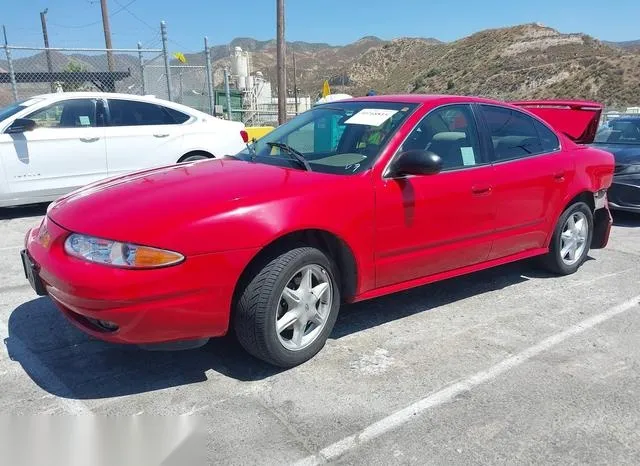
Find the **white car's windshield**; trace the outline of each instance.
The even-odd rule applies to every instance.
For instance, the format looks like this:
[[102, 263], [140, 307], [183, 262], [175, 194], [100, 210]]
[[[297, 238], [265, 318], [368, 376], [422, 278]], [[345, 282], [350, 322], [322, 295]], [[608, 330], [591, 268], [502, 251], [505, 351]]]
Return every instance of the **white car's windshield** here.
[[40, 101], [42, 99], [28, 99], [30, 100], [25, 100], [14, 103], [4, 107], [0, 108], [0, 122], [1, 122], [10, 117], [16, 114], [26, 108]]
[[372, 166], [389, 139], [415, 109], [418, 105], [395, 102], [361, 102], [345, 101], [330, 103], [318, 106], [302, 114], [274, 130], [235, 156], [244, 160], [253, 160], [257, 162], [299, 168], [305, 168], [325, 173], [350, 174], [361, 172]]

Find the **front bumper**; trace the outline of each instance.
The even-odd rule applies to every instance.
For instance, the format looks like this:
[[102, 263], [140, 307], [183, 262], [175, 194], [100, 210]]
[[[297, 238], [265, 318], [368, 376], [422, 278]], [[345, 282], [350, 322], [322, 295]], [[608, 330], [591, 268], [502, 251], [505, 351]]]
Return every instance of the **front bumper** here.
[[615, 176], [612, 184], [608, 191], [609, 205], [611, 209], [631, 212], [640, 213], [640, 175], [621, 175]]
[[[224, 335], [228, 331], [232, 297], [238, 277], [256, 251], [246, 250], [191, 256], [179, 265], [153, 270], [128, 270], [90, 263], [69, 256], [64, 252], [63, 243], [69, 233], [48, 219], [46, 226], [50, 238], [49, 245], [43, 245], [39, 231], [42, 226], [29, 232], [26, 239], [26, 250], [47, 293], [69, 321], [86, 333], [96, 338], [113, 343], [153, 344], [202, 339]], [[108, 321], [108, 327], [101, 324]]]

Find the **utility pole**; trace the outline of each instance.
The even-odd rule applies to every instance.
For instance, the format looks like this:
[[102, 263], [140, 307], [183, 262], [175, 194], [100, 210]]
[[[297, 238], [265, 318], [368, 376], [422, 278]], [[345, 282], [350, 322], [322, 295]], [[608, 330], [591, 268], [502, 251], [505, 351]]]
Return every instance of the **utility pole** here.
[[[48, 7], [44, 11], [40, 12], [41, 23], [44, 42], [45, 47], [45, 51], [47, 63], [47, 67], [50, 77], [53, 70], [52, 67], [52, 63], [50, 47], [47, 28], [46, 19], [45, 15], [48, 13]], [[54, 92], [54, 85], [52, 80], [51, 85], [51, 91]]]
[[112, 53], [112, 44], [110, 27], [107, 0], [101, 0], [101, 4], [102, 18], [105, 40], [105, 45], [107, 49], [107, 56], [108, 68], [109, 72], [114, 71], [114, 61]]
[[278, 123], [280, 125], [286, 122], [287, 115], [286, 102], [287, 93], [286, 88], [286, 55], [285, 32], [285, 23], [284, 0], [277, 0], [277, 75], [278, 97]]
[[292, 53], [293, 69], [293, 80], [294, 92], [295, 108], [295, 112], [297, 116], [298, 114], [298, 91], [297, 87], [296, 70], [295, 52], [293, 49]]

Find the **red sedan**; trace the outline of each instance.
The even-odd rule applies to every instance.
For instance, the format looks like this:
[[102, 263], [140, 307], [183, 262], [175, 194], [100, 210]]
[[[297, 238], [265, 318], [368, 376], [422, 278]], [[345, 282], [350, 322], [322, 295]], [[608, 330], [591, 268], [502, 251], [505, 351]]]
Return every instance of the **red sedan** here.
[[40, 226], [28, 232], [22, 256], [26, 274], [38, 294], [48, 295], [70, 321], [88, 334], [107, 341], [147, 346], [192, 347], [233, 330], [249, 353], [284, 368], [300, 364], [320, 351], [332, 330], [341, 303], [359, 301], [538, 255], [542, 264], [557, 274], [573, 274], [585, 260], [590, 248], [603, 248], [607, 244], [611, 222], [606, 196], [615, 169], [612, 154], [585, 145], [593, 140], [602, 107], [592, 102], [520, 102], [511, 104], [469, 97], [409, 95], [360, 98], [317, 106], [283, 125], [234, 156], [145, 171], [87, 186], [53, 203]]

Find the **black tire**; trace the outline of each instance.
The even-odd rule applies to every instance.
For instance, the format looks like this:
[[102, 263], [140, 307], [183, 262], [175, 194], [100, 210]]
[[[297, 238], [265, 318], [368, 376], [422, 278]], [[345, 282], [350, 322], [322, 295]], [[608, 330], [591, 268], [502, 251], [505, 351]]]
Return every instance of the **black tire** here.
[[[551, 241], [548, 253], [541, 258], [541, 265], [545, 268], [553, 273], [560, 275], [567, 275], [575, 273], [587, 258], [593, 235], [593, 213], [590, 207], [584, 202], [578, 202], [569, 206], [558, 219]], [[580, 256], [575, 263], [569, 265], [561, 258], [561, 237], [562, 231], [569, 217], [577, 212], [581, 212], [587, 218], [588, 232], [586, 242], [586, 246]]]
[[[333, 262], [320, 250], [310, 247], [300, 247], [282, 254], [272, 260], [252, 277], [243, 289], [237, 303], [234, 315], [234, 329], [240, 343], [246, 351], [257, 358], [279, 367], [288, 368], [304, 363], [316, 355], [324, 346], [334, 326], [340, 306], [340, 291], [337, 270]], [[324, 327], [315, 340], [307, 347], [294, 351], [288, 349], [280, 342], [276, 328], [276, 314], [284, 288], [291, 280], [295, 272], [308, 265], [318, 265], [325, 271], [331, 281], [333, 295], [330, 310]]]
[[204, 153], [190, 153], [192, 154], [187, 154], [181, 157], [178, 161], [178, 163], [189, 162], [200, 160], [208, 159], [211, 158], [208, 154]]

